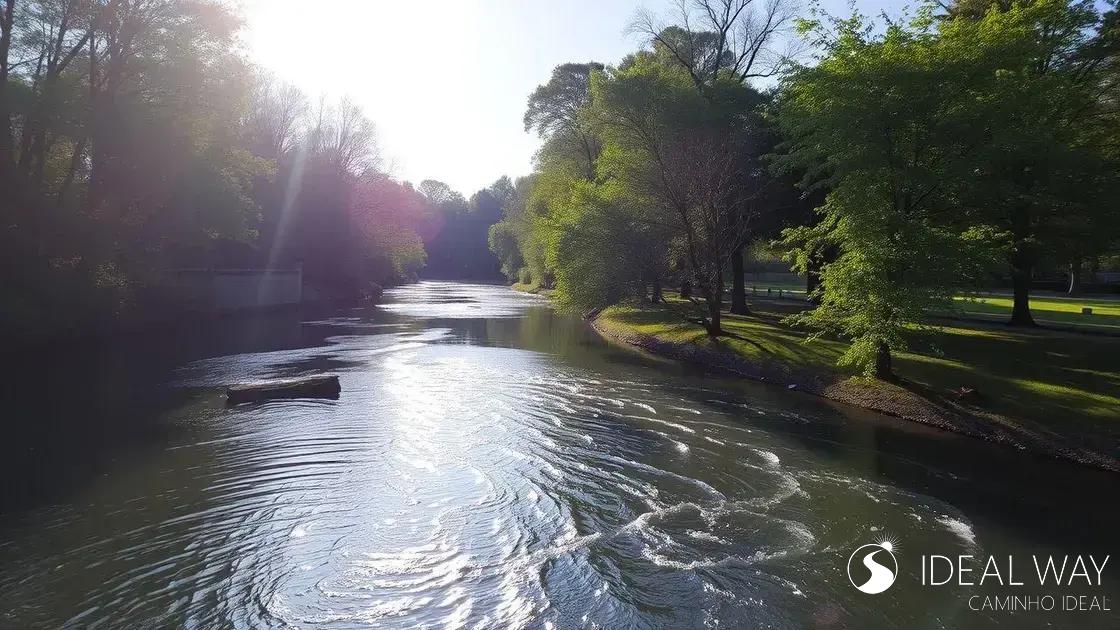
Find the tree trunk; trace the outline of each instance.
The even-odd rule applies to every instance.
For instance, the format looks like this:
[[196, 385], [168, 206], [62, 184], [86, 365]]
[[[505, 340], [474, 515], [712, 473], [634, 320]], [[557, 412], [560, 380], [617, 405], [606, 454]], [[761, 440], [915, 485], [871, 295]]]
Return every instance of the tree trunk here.
[[721, 304], [722, 300], [714, 296], [707, 300], [708, 308], [708, 316], [709, 318], [707, 330], [709, 336], [714, 337], [718, 336], [722, 334], [721, 321]]
[[663, 301], [662, 286], [659, 278], [653, 280], [652, 289], [651, 302], [656, 304], [657, 303], [662, 303]]
[[36, 188], [41, 188], [44, 180], [45, 172], [46, 157], [49, 150], [49, 146], [46, 133], [44, 129], [40, 128], [33, 136], [31, 152], [31, 161], [30, 168], [32, 180]]
[[1032, 234], [1030, 211], [1026, 206], [1017, 206], [1011, 215], [1010, 230], [1013, 240], [1009, 260], [1013, 286], [1013, 309], [1009, 324], [1015, 326], [1035, 326], [1029, 305], [1029, 295], [1032, 270], [1038, 256], [1031, 245]]
[[1029, 295], [1031, 280], [1031, 268], [1027, 266], [1012, 267], [1013, 295], [1013, 310], [1009, 323], [1014, 326], [1035, 326], [1029, 304]]
[[732, 271], [733, 283], [730, 312], [734, 314], [745, 315], [750, 313], [747, 303], [745, 289], [745, 273], [743, 257], [743, 249], [741, 246], [732, 253]]
[[13, 165], [12, 150], [11, 124], [7, 89], [8, 85], [9, 67], [8, 61], [13, 29], [15, 0], [4, 0], [3, 13], [0, 13], [0, 175], [7, 174]]
[[888, 345], [880, 341], [877, 347], [874, 372], [875, 377], [882, 380], [889, 380], [893, 379], [891, 350]]
[[708, 332], [710, 336], [715, 337], [722, 334], [721, 320], [722, 298], [724, 287], [722, 274], [722, 270], [717, 274], [717, 281], [714, 288], [710, 291], [707, 297], [707, 302], [709, 314], [709, 321]]
[[1074, 296], [1080, 294], [1080, 279], [1082, 268], [1082, 260], [1078, 258], [1072, 261], [1069, 266], [1069, 283], [1067, 292], [1069, 296]]
[[59, 189], [56, 201], [56, 205], [61, 208], [64, 204], [70, 188], [74, 181], [77, 169], [84, 155], [88, 138], [84, 135], [76, 145], [72, 154], [67, 173]]

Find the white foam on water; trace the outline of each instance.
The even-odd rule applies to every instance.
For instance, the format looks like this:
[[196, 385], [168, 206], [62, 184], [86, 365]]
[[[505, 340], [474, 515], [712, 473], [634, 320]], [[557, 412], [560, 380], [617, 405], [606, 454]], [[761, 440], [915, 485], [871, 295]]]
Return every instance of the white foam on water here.
[[603, 455], [604, 459], [615, 462], [626, 468], [636, 469], [658, 475], [674, 478], [702, 489], [709, 494], [714, 497], [721, 500], [726, 500], [726, 496], [721, 492], [704, 481], [651, 466], [635, 461], [610, 455]]
[[698, 568], [705, 568], [722, 566], [726, 566], [739, 560], [733, 556], [726, 556], [722, 558], [706, 558], [684, 562], [668, 558], [646, 547], [641, 554], [648, 560], [659, 567], [671, 568], [679, 570], [694, 570]]
[[769, 466], [776, 468], [780, 466], [780, 458], [774, 453], [767, 450], [755, 448], [751, 447], [751, 451], [763, 459]]
[[942, 515], [935, 519], [969, 546], [976, 546], [976, 537], [971, 525], [961, 520], [946, 515]]
[[645, 529], [652, 519], [659, 518], [678, 513], [682, 511], [691, 509], [701, 513], [704, 510], [698, 505], [691, 502], [682, 502], [646, 512], [641, 514], [629, 523], [620, 528], [616, 534], [625, 532], [638, 531]]
[[694, 530], [687, 530], [687, 535], [693, 538], [719, 544], [728, 545], [732, 544], [731, 541], [727, 540], [709, 532]]
[[691, 413], [695, 415], [702, 415], [703, 412], [697, 409], [686, 407], [672, 406], [667, 407], [670, 409], [687, 413]]
[[671, 427], [687, 433], [694, 434], [696, 433], [695, 429], [679, 423], [642, 416], [626, 415], [626, 418], [636, 419], [655, 423]]

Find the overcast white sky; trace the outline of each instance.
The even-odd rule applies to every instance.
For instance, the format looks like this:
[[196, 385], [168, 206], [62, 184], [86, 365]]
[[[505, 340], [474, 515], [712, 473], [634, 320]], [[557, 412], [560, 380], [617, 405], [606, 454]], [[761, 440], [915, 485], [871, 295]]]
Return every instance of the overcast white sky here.
[[[540, 142], [522, 129], [522, 118], [528, 94], [540, 83], [546, 82], [553, 67], [564, 62], [593, 60], [614, 64], [642, 43], [625, 32], [640, 5], [663, 12], [669, 0], [431, 0], [423, 2], [404, 0], [241, 0], [247, 22], [244, 40], [252, 58], [281, 78], [299, 86], [315, 98], [322, 93], [333, 99], [346, 95], [362, 106], [377, 126], [386, 164], [397, 177], [415, 182], [428, 178], [443, 180], [467, 196], [503, 175], [518, 176], [531, 172], [531, 159]], [[901, 0], [863, 1], [858, 3], [865, 13], [878, 13], [879, 7], [899, 5]], [[830, 0], [830, 10], [845, 12], [845, 0]]]

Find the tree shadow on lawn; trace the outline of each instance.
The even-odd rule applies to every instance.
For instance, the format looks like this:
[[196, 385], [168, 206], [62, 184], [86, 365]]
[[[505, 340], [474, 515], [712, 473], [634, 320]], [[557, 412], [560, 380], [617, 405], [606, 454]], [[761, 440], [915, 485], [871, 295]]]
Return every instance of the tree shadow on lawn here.
[[975, 390], [978, 399], [970, 405], [980, 410], [1001, 414], [1073, 438], [1084, 432], [1083, 440], [1106, 439], [1115, 443], [1120, 431], [1120, 373], [1114, 357], [1120, 354], [1120, 339], [1082, 334], [1039, 330], [1011, 331], [1004, 328], [946, 327], [927, 340], [938, 346], [939, 352], [924, 351], [901, 353], [896, 360], [898, 370], [918, 393], [927, 396], [945, 397], [951, 389], [964, 387]]
[[732, 331], [728, 331], [725, 327], [717, 337], [710, 337], [712, 345], [717, 348], [726, 351], [735, 352], [734, 348], [722, 341], [722, 338], [728, 338], [737, 340], [752, 345], [760, 351], [766, 354], [772, 354], [771, 350], [767, 348], [757, 341]]
[[[896, 353], [895, 365], [901, 386], [924, 398], [1008, 416], [1065, 433], [1106, 431], [1111, 437], [1120, 434], [1120, 402], [1112, 412], [1109, 403], [1120, 398], [1120, 365], [1114, 360], [1120, 353], [1120, 338], [1044, 329], [1018, 329], [1000, 325], [945, 323], [927, 330], [916, 330], [909, 336], [911, 351]], [[639, 305], [611, 316], [623, 323], [671, 342], [693, 343], [744, 356], [786, 361], [842, 378], [853, 373], [835, 366], [845, 342], [825, 337], [806, 344], [807, 332], [781, 323], [784, 314], [761, 312], [762, 304], [750, 316], [724, 314], [724, 334], [713, 339], [696, 320], [697, 311], [686, 303], [671, 301], [663, 305]], [[959, 395], [961, 388], [974, 390], [976, 394]]]
[[[726, 321], [734, 319], [744, 320], [744, 316], [733, 316], [726, 313], [722, 314], [725, 323], [720, 334], [716, 336], [709, 335], [703, 320], [694, 310], [671, 302], [666, 302], [656, 307], [640, 306], [621, 314], [615, 314], [611, 317], [627, 325], [640, 326], [664, 326], [664, 331], [647, 331], [653, 334], [660, 332], [670, 332], [674, 334], [695, 333], [695, 338], [684, 341], [694, 341], [708, 340], [715, 349], [734, 353], [736, 349], [722, 340], [732, 339], [749, 344], [765, 354], [772, 354], [772, 351], [757, 340], [727, 328]], [[678, 322], [666, 321], [665, 312], [670, 313]]]

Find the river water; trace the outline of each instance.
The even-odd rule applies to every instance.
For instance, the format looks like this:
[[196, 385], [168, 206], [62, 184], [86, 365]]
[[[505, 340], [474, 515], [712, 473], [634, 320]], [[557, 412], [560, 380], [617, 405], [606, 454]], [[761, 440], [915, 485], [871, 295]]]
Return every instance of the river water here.
[[[921, 585], [922, 554], [1014, 557], [1016, 573], [1028, 574], [1031, 555], [1112, 554], [1120, 524], [1114, 475], [1024, 455], [781, 389], [707, 374], [606, 343], [577, 318], [556, 314], [544, 300], [495, 286], [426, 282], [392, 291], [382, 307], [293, 317], [289, 315], [226, 321], [175, 335], [148, 336], [29, 358], [31, 368], [5, 379], [4, 487], [0, 514], [0, 627], [265, 627], [796, 628], [1117, 627], [1120, 589], [1111, 564], [1101, 586], [1044, 587], [1039, 594], [1106, 596], [1111, 612], [972, 611], [969, 597], [1023, 592], [1012, 588]], [[223, 386], [252, 379], [327, 372], [341, 375], [339, 400], [289, 400], [226, 408]], [[900, 569], [894, 587], [876, 596], [857, 592], [847, 577], [847, 558], [858, 546], [890, 540]]]

